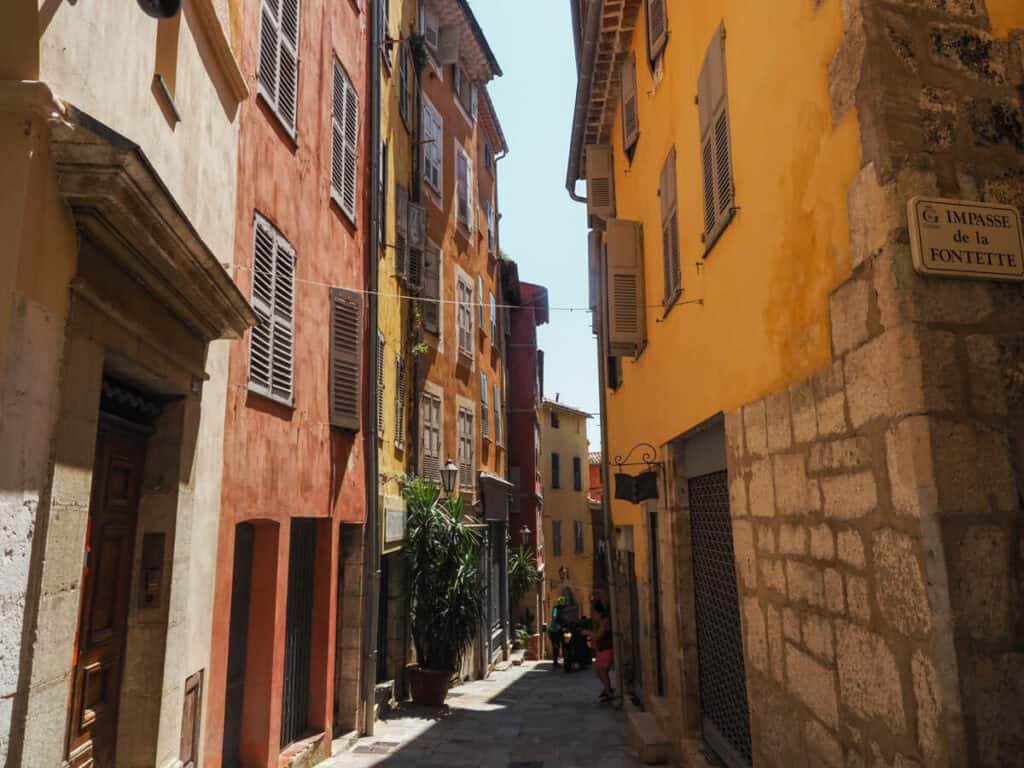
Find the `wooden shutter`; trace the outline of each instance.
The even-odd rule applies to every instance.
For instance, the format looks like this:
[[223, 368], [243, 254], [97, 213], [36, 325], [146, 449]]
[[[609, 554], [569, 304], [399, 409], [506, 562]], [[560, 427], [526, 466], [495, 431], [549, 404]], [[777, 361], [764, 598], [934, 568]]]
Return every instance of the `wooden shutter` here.
[[704, 237], [706, 247], [712, 246], [721, 231], [731, 218], [734, 196], [732, 177], [726, 70], [725, 63], [725, 29], [721, 23], [716, 30], [707, 50], [698, 82], [698, 99], [701, 142], [701, 162], [703, 181]]
[[399, 449], [404, 449], [405, 429], [405, 414], [406, 380], [405, 370], [402, 358], [400, 355], [396, 357], [396, 381], [395, 404], [395, 447]]
[[278, 64], [280, 45], [280, 33], [278, 21], [279, 5], [280, 0], [263, 0], [261, 8], [259, 59], [257, 74], [258, 82], [261, 91], [271, 105], [276, 107], [278, 87]]
[[457, 64], [459, 58], [461, 31], [459, 27], [455, 25], [446, 25], [440, 27], [438, 31], [438, 37], [437, 54], [439, 63], [444, 66]]
[[480, 382], [481, 394], [480, 398], [481, 410], [481, 427], [483, 437], [489, 439], [490, 434], [489, 423], [489, 406], [488, 402], [489, 386], [485, 372], [480, 371]]
[[470, 204], [469, 195], [469, 166], [468, 157], [460, 148], [456, 146], [456, 186], [457, 220], [470, 230], [470, 215], [469, 208]]
[[441, 252], [437, 248], [430, 246], [424, 251], [423, 282], [422, 295], [424, 299], [421, 312], [423, 325], [426, 330], [435, 334], [440, 334], [440, 306], [438, 302], [440, 295], [440, 284]]
[[345, 150], [344, 155], [344, 187], [342, 201], [342, 208], [354, 222], [356, 215], [358, 184], [358, 152], [359, 130], [359, 101], [358, 96], [347, 76], [343, 76], [345, 88], [345, 112], [344, 135]]
[[418, 288], [421, 283], [421, 278], [423, 254], [426, 243], [426, 211], [422, 205], [409, 202], [408, 207], [408, 254], [405, 275], [406, 281], [411, 287]]
[[339, 63], [335, 60], [333, 72], [332, 107], [331, 183], [331, 190], [332, 196], [339, 205], [343, 206], [345, 182], [345, 138], [344, 134], [345, 126], [345, 76]]
[[607, 246], [606, 250], [608, 334], [609, 355], [637, 355], [646, 340], [643, 267], [642, 228], [640, 222], [612, 219], [607, 222]]
[[291, 246], [278, 234], [276, 244], [274, 290], [271, 394], [281, 401], [291, 405], [293, 394], [295, 273], [295, 255]]
[[438, 481], [440, 477], [441, 459], [441, 403], [440, 398], [425, 392], [422, 396], [422, 472], [423, 478], [432, 481]]
[[424, 7], [421, 17], [421, 30], [427, 45], [436, 51], [439, 45], [439, 23], [437, 14], [432, 8]]
[[[409, 117], [410, 94], [409, 83], [410, 79], [409, 66], [409, 55], [405, 46], [400, 46], [399, 59], [399, 111], [403, 122], [408, 128], [409, 124], [408, 115]], [[386, 4], [389, 0], [382, 0]]]
[[501, 403], [499, 386], [496, 381], [493, 385], [492, 405], [494, 416], [494, 426], [495, 442], [500, 444], [502, 439], [502, 422]]
[[199, 744], [202, 715], [202, 702], [204, 670], [200, 670], [185, 679], [180, 738], [179, 760], [183, 768], [193, 768], [198, 764], [199, 756]]
[[666, 5], [665, 0], [647, 0], [647, 27], [651, 62], [656, 60], [663, 50], [667, 41], [667, 28]]
[[476, 289], [476, 298], [479, 329], [482, 333], [485, 329], [485, 317], [484, 296], [482, 276], [478, 274], [477, 278]]
[[588, 237], [588, 305], [591, 311], [592, 334], [598, 335], [600, 328], [601, 257], [602, 249], [601, 230], [590, 230]]
[[280, 49], [277, 109], [279, 116], [291, 130], [295, 130], [298, 70], [299, 14], [299, 0], [276, 0], [281, 3]]
[[332, 427], [354, 432], [359, 431], [361, 423], [361, 397], [362, 297], [356, 292], [335, 287], [331, 292], [330, 377], [330, 422]]
[[408, 257], [409, 246], [408, 233], [409, 214], [408, 191], [403, 185], [396, 183], [395, 192], [395, 241], [394, 245], [396, 272], [402, 278], [407, 277]]
[[588, 214], [604, 219], [612, 218], [615, 214], [612, 151], [610, 145], [587, 145], [586, 150], [586, 167], [588, 198]]
[[551, 453], [551, 473], [552, 489], [560, 489], [560, 455], [557, 453]]
[[636, 72], [635, 56], [631, 53], [624, 61], [621, 68], [621, 99], [623, 142], [623, 146], [625, 150], [631, 149], [639, 137]]
[[661, 207], [662, 241], [664, 284], [664, 302], [666, 307], [674, 300], [681, 289], [681, 271], [678, 236], [678, 228], [676, 166], [676, 155], [674, 146], [669, 152], [661, 173], [659, 192]]
[[258, 320], [256, 325], [250, 330], [249, 388], [268, 396], [271, 391], [272, 342], [273, 326], [271, 318], [274, 294], [274, 273], [276, 257], [276, 234], [267, 222], [257, 215], [254, 228], [254, 245], [252, 297], [251, 301]]
[[377, 434], [379, 439], [383, 439], [384, 433], [384, 417], [385, 383], [384, 365], [385, 355], [385, 341], [383, 333], [378, 332], [375, 368], [376, 368], [376, 380], [375, 384], [376, 400], [376, 420]]

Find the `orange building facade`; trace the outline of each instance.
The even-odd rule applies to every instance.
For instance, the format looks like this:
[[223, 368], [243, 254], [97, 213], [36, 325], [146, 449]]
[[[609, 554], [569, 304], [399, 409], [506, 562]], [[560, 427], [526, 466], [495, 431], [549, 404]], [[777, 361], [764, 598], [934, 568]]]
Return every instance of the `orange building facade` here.
[[231, 349], [225, 430], [224, 469], [206, 741], [207, 766], [269, 766], [311, 746], [318, 759], [329, 756], [334, 730], [352, 730], [358, 717], [362, 597], [363, 531], [367, 501], [364, 453], [366, 345], [365, 266], [369, 223], [367, 138], [369, 134], [369, 7], [321, 0], [254, 1], [244, 5], [241, 65], [257, 97], [241, 107], [234, 280], [256, 309], [260, 323]]

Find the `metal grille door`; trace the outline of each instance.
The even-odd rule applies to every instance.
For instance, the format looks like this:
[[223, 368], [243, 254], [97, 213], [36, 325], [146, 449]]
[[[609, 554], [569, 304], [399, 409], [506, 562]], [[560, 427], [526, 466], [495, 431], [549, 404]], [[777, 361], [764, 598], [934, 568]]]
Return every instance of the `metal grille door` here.
[[314, 572], [316, 549], [316, 521], [309, 519], [294, 519], [291, 524], [284, 670], [280, 743], [282, 748], [306, 735], [308, 723], [313, 608]]
[[727, 472], [721, 471], [690, 479], [688, 483], [692, 540], [700, 694], [703, 736], [709, 747], [731, 768], [751, 765], [752, 755], [750, 727], [728, 490]]

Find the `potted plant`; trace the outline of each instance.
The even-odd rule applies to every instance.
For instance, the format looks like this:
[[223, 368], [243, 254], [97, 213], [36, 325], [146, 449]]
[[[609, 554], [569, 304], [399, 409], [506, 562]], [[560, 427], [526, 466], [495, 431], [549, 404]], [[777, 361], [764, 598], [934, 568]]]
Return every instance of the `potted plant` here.
[[403, 548], [412, 607], [411, 630], [417, 663], [408, 667], [408, 678], [413, 702], [440, 707], [444, 702], [451, 678], [457, 669], [482, 620], [484, 608], [478, 562], [481, 534], [464, 518], [462, 499], [440, 499], [436, 488], [418, 478], [412, 478], [405, 484], [404, 493], [408, 515], [406, 540]]

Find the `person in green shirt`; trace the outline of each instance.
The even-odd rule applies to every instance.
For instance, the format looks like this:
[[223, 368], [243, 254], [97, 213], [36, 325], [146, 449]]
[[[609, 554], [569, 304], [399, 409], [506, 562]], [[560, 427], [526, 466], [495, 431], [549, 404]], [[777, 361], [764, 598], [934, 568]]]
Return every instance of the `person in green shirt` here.
[[548, 632], [552, 650], [554, 667], [558, 667], [561, 647], [562, 631], [563, 627], [562, 622], [562, 614], [567, 602], [565, 596], [560, 596], [553, 607], [552, 612], [551, 621], [548, 627]]

